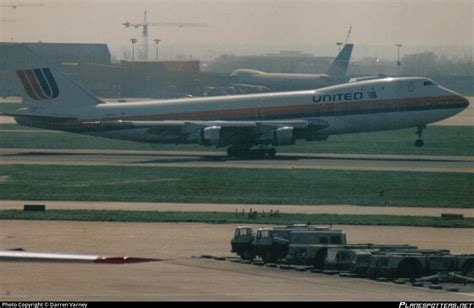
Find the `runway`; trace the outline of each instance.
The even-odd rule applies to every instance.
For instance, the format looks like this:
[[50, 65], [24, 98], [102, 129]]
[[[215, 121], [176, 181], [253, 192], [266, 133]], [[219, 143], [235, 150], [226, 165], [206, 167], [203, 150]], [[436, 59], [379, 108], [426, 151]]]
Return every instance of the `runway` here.
[[229, 159], [221, 152], [173, 151], [134, 151], [112, 150], [87, 150], [65, 149], [56, 150], [36, 149], [0, 149], [0, 165], [55, 165], [78, 166], [126, 166], [159, 168], [164, 167], [195, 168], [236, 168], [259, 169], [309, 169], [342, 170], [387, 171], [420, 172], [451, 172], [474, 173], [474, 157], [454, 156], [425, 156], [403, 155], [324, 154], [314, 154], [286, 153], [278, 155], [275, 160], [249, 160]]

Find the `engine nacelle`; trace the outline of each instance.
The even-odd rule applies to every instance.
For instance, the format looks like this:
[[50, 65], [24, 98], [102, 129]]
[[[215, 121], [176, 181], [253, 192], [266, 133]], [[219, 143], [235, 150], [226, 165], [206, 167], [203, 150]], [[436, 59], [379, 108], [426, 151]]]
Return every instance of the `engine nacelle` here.
[[273, 131], [272, 142], [273, 146], [282, 145], [291, 145], [295, 143], [294, 131], [293, 127], [282, 127]]
[[210, 126], [212, 127], [207, 127], [203, 129], [201, 129], [199, 136], [199, 144], [204, 145], [218, 145], [220, 141], [221, 137], [221, 127], [219, 126]]

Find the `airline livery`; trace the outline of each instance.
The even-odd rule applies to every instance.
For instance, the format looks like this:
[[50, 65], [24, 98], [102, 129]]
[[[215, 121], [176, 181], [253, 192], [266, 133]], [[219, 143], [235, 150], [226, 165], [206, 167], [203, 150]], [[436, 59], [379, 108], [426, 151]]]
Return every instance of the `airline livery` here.
[[249, 69], [236, 69], [231, 75], [237, 86], [243, 90], [255, 90], [255, 87], [262, 87], [274, 91], [289, 91], [311, 89], [315, 89], [348, 82], [347, 71], [354, 44], [346, 44], [325, 74], [305, 74], [283, 73], [271, 73]]
[[404, 128], [417, 128], [418, 139], [415, 146], [423, 146], [421, 134], [426, 125], [453, 116], [469, 106], [468, 100], [459, 94], [443, 87], [428, 78], [416, 77], [387, 78], [348, 83], [312, 90], [228, 96], [173, 99], [118, 103], [107, 103], [44, 63], [36, 54], [23, 44], [0, 44], [0, 59], [7, 59], [6, 66], [11, 73], [10, 77], [16, 79], [26, 106], [12, 115], [20, 125], [37, 127], [112, 138], [155, 143], [196, 143], [206, 146], [227, 147], [228, 155], [234, 157], [273, 158], [276, 154], [275, 146], [292, 145], [297, 140], [326, 140], [330, 135], [374, 131], [392, 130]]

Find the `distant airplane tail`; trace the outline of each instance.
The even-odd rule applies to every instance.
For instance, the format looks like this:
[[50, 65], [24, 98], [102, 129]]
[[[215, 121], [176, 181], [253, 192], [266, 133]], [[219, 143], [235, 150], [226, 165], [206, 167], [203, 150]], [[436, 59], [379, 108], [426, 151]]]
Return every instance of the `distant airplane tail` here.
[[347, 77], [347, 71], [351, 56], [353, 48], [353, 44], [346, 44], [342, 50], [340, 52], [332, 64], [327, 72], [328, 75], [338, 78], [343, 79]]
[[75, 111], [82, 107], [96, 105], [102, 102], [102, 101], [76, 82], [68, 78], [48, 64], [25, 44], [17, 43], [0, 44], [0, 67], [6, 68], [8, 81], [13, 83], [11, 86], [20, 94], [24, 103], [29, 107], [28, 109], [35, 114], [59, 117], [73, 117], [77, 114]]

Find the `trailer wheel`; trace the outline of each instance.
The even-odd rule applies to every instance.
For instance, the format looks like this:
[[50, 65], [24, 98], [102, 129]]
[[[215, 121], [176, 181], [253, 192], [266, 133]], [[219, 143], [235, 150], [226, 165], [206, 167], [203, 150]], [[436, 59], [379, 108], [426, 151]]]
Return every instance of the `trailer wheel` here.
[[418, 260], [411, 258], [407, 258], [409, 259], [403, 259], [400, 263], [398, 269], [398, 276], [400, 277], [413, 279], [419, 277], [423, 274], [423, 270], [422, 265]]
[[474, 277], [474, 261], [467, 261], [463, 266], [462, 271], [463, 275], [471, 277]]
[[267, 251], [262, 258], [265, 263], [276, 263], [278, 259], [271, 251]]
[[323, 249], [319, 250], [314, 259], [314, 260], [313, 264], [315, 268], [320, 269], [324, 269], [325, 267], [325, 261], [327, 257], [327, 249]]
[[254, 259], [255, 257], [251, 250], [246, 250], [242, 252], [241, 258], [244, 260], [250, 260], [250, 261]]

